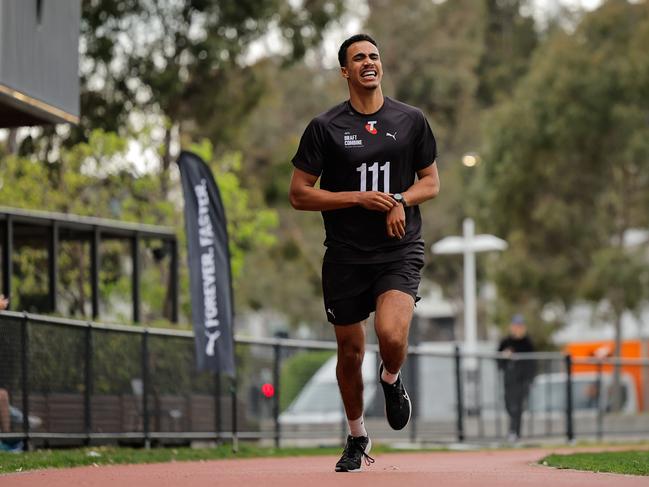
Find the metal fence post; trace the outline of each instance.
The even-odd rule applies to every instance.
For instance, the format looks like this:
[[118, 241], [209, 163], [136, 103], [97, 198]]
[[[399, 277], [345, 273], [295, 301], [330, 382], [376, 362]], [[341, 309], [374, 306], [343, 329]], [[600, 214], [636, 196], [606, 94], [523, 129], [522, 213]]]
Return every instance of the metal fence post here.
[[91, 297], [92, 319], [95, 320], [99, 317], [99, 284], [100, 262], [101, 233], [98, 227], [94, 225], [90, 244], [91, 254]]
[[29, 441], [30, 435], [29, 413], [30, 411], [29, 402], [29, 342], [28, 318], [27, 313], [23, 313], [23, 325], [21, 331], [21, 356], [22, 378], [22, 399], [23, 417], [24, 447], [26, 451], [30, 449]]
[[217, 444], [220, 444], [222, 439], [222, 422], [221, 399], [221, 375], [218, 373], [214, 373], [214, 389], [215, 411], [215, 428], [216, 432]]
[[597, 436], [598, 440], [602, 440], [603, 436], [603, 411], [602, 398], [604, 397], [603, 393], [602, 374], [602, 364], [601, 360], [598, 360], [597, 365], [596, 393], [597, 395]]
[[[3, 292], [6, 298], [10, 298], [12, 293], [13, 262], [14, 238], [13, 216], [7, 213], [5, 223], [5, 230], [2, 248], [3, 273], [2, 280], [2, 284]], [[12, 304], [10, 300], [8, 309], [12, 309]]]
[[498, 438], [502, 439], [504, 435], [502, 426], [503, 426], [502, 416], [503, 414], [503, 373], [500, 369], [498, 365], [498, 360], [502, 359], [496, 359], [496, 363], [495, 372], [496, 375], [495, 380], [496, 387], [495, 402], [495, 433]]
[[[421, 325], [419, 318], [416, 314], [411, 317], [410, 331], [408, 343], [409, 346], [407, 358], [407, 373], [410, 380], [410, 390], [417, 392], [419, 384], [418, 376], [419, 354], [418, 350], [414, 350], [410, 351], [410, 347], [416, 346], [420, 343]], [[415, 394], [415, 400], [411, 398], [411, 402], [410, 439], [410, 443], [415, 443], [418, 435], [418, 405], [420, 402], [416, 399], [421, 394]]]
[[[521, 419], [525, 412], [525, 408], [527, 408], [529, 414], [528, 415], [527, 428], [528, 432], [527, 434], [530, 438], [534, 436], [534, 419], [535, 415], [534, 408], [530, 407], [529, 398], [531, 386], [533, 382], [533, 378], [526, 390], [525, 399], [523, 403], [523, 409], [521, 413]], [[536, 360], [532, 363], [534, 364], [534, 372], [536, 375]], [[525, 358], [521, 360], [535, 360]]]
[[88, 322], [85, 332], [85, 352], [84, 356], [85, 368], [85, 375], [84, 379], [85, 384], [84, 389], [84, 427], [86, 435], [85, 443], [87, 447], [91, 441], [90, 437], [92, 430], [92, 419], [91, 400], [93, 385], [93, 375], [92, 358], [93, 347], [92, 338], [92, 324]]
[[477, 409], [476, 411], [478, 422], [478, 434], [479, 438], [483, 439], [485, 435], [484, 427], [483, 414], [483, 397], [482, 378], [483, 376], [482, 371], [482, 367], [483, 357], [477, 357], [477, 367], [476, 374], [477, 374], [475, 382], [476, 390], [476, 405]]
[[460, 348], [456, 345], [454, 350], [455, 366], [456, 392], [456, 398], [457, 400], [456, 407], [457, 425], [456, 423], [457, 433], [457, 438], [458, 442], [463, 442], [465, 437], [464, 434], [464, 411], [463, 396], [462, 373], [462, 365], [461, 361]]
[[48, 249], [48, 295], [50, 311], [53, 313], [57, 312], [57, 293], [58, 285], [57, 280], [59, 269], [58, 263], [59, 263], [58, 255], [59, 251], [59, 223], [55, 220], [53, 220], [50, 229], [50, 237]]
[[234, 453], [238, 452], [238, 426], [237, 422], [238, 418], [237, 403], [237, 386], [236, 371], [235, 374], [231, 379], [231, 386], [232, 412], [232, 449]]
[[174, 237], [170, 242], [171, 249], [170, 268], [171, 302], [171, 321], [174, 323], [178, 323], [179, 315], [179, 273], [178, 264], [179, 260], [178, 249], [178, 245]]
[[149, 422], [148, 396], [149, 392], [149, 354], [148, 350], [149, 334], [148, 330], [145, 329], [142, 335], [141, 352], [142, 382], [142, 400], [143, 422], [144, 441], [145, 448], [149, 449], [151, 445], [150, 439]]
[[140, 246], [140, 235], [136, 232], [131, 241], [132, 274], [131, 279], [132, 303], [132, 320], [137, 323], [141, 321], [141, 305], [140, 301], [141, 297], [140, 293], [141, 271]]
[[[417, 391], [417, 387], [418, 383], [417, 378], [417, 369], [418, 353], [412, 352], [408, 360], [408, 374], [411, 379], [412, 390]], [[414, 401], [411, 405], [410, 437], [410, 441], [415, 444], [417, 437], [417, 401]]]
[[275, 434], [275, 447], [280, 449], [281, 429], [279, 420], [280, 398], [280, 374], [281, 348], [281, 344], [278, 342], [273, 345], [274, 352], [273, 375], [273, 381], [275, 392], [273, 398], [273, 414]]
[[568, 441], [571, 442], [574, 440], [573, 409], [572, 390], [572, 358], [569, 354], [565, 356], [565, 364], [567, 377], [566, 384], [566, 436]]
[[[545, 426], [545, 432], [546, 436], [550, 436], [553, 432], [553, 428], [551, 411], [552, 399], [552, 383], [548, 380], [545, 385], [544, 390], [545, 412], [546, 417]], [[545, 360], [543, 369], [543, 373], [547, 374], [551, 371], [550, 362]]]

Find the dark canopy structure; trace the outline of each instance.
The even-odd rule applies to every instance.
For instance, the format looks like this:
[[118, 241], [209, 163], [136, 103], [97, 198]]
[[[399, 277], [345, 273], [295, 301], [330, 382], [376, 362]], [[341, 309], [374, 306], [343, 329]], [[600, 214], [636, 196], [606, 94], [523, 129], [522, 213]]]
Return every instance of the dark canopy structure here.
[[132, 223], [106, 219], [42, 211], [26, 210], [0, 206], [0, 244], [2, 248], [2, 292], [11, 298], [14, 254], [14, 250], [17, 246], [26, 245], [46, 246], [48, 258], [48, 310], [55, 313], [58, 308], [57, 297], [59, 246], [60, 241], [71, 241], [90, 242], [90, 270], [92, 314], [93, 319], [99, 318], [99, 282], [101, 242], [107, 240], [118, 240], [130, 242], [132, 269], [132, 317], [135, 322], [141, 321], [140, 277], [141, 273], [141, 248], [143, 240], [162, 240], [163, 246], [158, 251], [158, 256], [169, 255], [169, 275], [170, 317], [173, 322], [178, 321], [178, 249], [176, 236], [172, 228], [152, 225]]

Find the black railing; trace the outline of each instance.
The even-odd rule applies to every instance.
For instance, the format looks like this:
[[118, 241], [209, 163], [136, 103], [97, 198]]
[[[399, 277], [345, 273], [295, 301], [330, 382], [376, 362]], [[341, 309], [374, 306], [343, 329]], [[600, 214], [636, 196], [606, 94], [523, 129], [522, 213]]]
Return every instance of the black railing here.
[[[47, 445], [89, 444], [108, 441], [144, 445], [186, 442], [193, 440], [227, 441], [258, 440], [276, 445], [340, 443], [346, 428], [332, 366], [336, 343], [283, 339], [254, 339], [236, 336], [237, 380], [194, 371], [192, 332], [105, 324], [2, 311], [0, 315], [0, 386], [9, 392], [14, 420], [12, 431], [0, 433], [0, 440], [20, 439], [36, 447]], [[603, 438], [612, 435], [646, 435], [649, 431], [645, 386], [649, 381], [649, 360], [579, 359], [557, 353], [540, 353], [505, 356], [490, 352], [465, 354], [458, 345], [429, 343], [410, 347], [404, 377], [414, 404], [411, 424], [401, 432], [390, 431], [383, 417], [383, 398], [377, 382], [378, 346], [367, 345], [366, 362], [372, 366], [364, 370], [366, 419], [375, 439], [416, 443], [503, 442], [509, 432], [504, 390], [503, 369], [533, 360], [536, 375], [529, 385], [527, 406], [523, 415], [522, 438], [551, 438], [572, 441], [577, 437]], [[311, 362], [310, 383], [289, 384], [304, 365]], [[260, 386], [269, 381], [276, 392], [265, 398]], [[613, 367], [620, 367], [620, 384], [613, 388]], [[295, 399], [288, 409], [281, 396], [288, 393]], [[615, 391], [623, 395], [617, 401], [610, 397]]]

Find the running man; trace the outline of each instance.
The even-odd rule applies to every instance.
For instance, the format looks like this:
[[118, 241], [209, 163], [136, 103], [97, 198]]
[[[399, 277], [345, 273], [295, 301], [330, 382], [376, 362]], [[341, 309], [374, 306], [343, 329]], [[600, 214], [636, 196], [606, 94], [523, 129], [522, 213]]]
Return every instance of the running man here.
[[[371, 444], [363, 419], [363, 385], [361, 369], [365, 348], [365, 325], [370, 313], [375, 311], [375, 328], [382, 362], [379, 371], [385, 398], [387, 419], [392, 429], [399, 430], [408, 424], [411, 413], [411, 403], [400, 376], [400, 370], [407, 354], [408, 334], [424, 261], [424, 243], [421, 236], [421, 216], [417, 205], [438, 195], [439, 182], [436, 164], [436, 141], [425, 117], [420, 110], [384, 96], [381, 89], [382, 67], [376, 42], [367, 34], [357, 34], [342, 42], [338, 55], [342, 75], [348, 82], [349, 99], [313, 119], [307, 127], [292, 162], [294, 167], [289, 193], [290, 201], [295, 210], [322, 211], [326, 235], [322, 279], [325, 310], [329, 322], [333, 324], [338, 347], [337, 378], [350, 430], [344, 452], [335, 469], [339, 472], [359, 471], [364, 460], [367, 465], [374, 461], [369, 455]], [[314, 187], [320, 178], [319, 188]]]

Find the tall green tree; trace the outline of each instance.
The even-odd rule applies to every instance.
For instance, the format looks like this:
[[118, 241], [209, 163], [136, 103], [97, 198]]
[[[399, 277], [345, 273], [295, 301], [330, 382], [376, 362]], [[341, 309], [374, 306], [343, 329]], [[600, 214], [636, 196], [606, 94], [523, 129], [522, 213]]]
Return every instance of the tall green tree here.
[[[70, 146], [86, 141], [95, 129], [127, 135], [130, 120], [153, 120], [162, 129], [159, 172], [164, 196], [169, 190], [169, 170], [173, 156], [171, 148], [175, 133], [184, 145], [208, 136], [219, 153], [231, 150], [241, 127], [264, 92], [266, 81], [254, 67], [255, 59], [268, 57], [276, 51], [284, 53], [285, 64], [301, 59], [307, 51], [320, 43], [322, 34], [343, 12], [345, 0], [319, 0], [304, 2], [284, 0], [84, 0], [82, 7], [80, 49], [81, 119], [80, 125], [68, 129], [44, 127], [36, 137], [28, 136], [21, 142], [20, 155], [36, 155], [45, 163], [55, 161], [60, 145]], [[265, 47], [272, 37], [281, 39], [270, 53]], [[256, 42], [257, 48], [251, 51], [251, 46]]]
[[82, 15], [83, 94], [89, 110], [84, 112], [80, 131], [95, 128], [119, 129], [132, 109], [156, 113], [166, 119], [162, 161], [163, 187], [167, 184], [166, 177], [171, 162], [170, 143], [174, 126], [197, 137], [208, 136], [216, 145], [230, 141], [238, 126], [259, 99], [263, 84], [247, 59], [249, 44], [274, 31], [281, 32], [289, 50], [289, 59], [300, 59], [306, 50], [319, 42], [321, 33], [343, 10], [343, 0], [323, 0], [299, 3], [282, 0], [183, 0], [179, 1], [165, 0], [92, 0], [84, 2]]
[[[96, 130], [89, 135], [89, 140], [61, 150], [56, 164], [43, 165], [37, 158], [9, 156], [2, 160], [0, 205], [100, 217], [175, 227], [180, 239], [181, 263], [185, 261], [185, 252], [182, 204], [178, 204], [180, 188], [171, 198], [163, 199], [160, 181], [156, 174], [144, 173], [127, 157], [129, 140], [148, 141], [146, 134], [130, 133], [128, 137]], [[229, 219], [230, 248], [235, 286], [240, 286], [246, 254], [271, 247], [274, 242], [273, 230], [277, 227], [277, 214], [240, 184], [241, 163], [239, 154], [233, 153], [215, 158], [210, 143], [192, 147], [203, 156], [216, 175]], [[66, 304], [65, 315], [82, 316], [87, 315], [90, 292], [88, 245], [82, 242], [62, 242], [59, 266], [60, 291]], [[26, 245], [16, 252], [14, 265], [16, 276], [12, 301], [17, 308], [28, 308], [39, 297], [47, 294], [47, 276], [41, 270], [47, 259], [46, 248]], [[102, 247], [101, 295], [105, 305], [116, 299], [130, 299], [129, 273], [123, 268], [121, 256], [128, 252], [127, 246], [106, 242]], [[145, 268], [142, 277], [142, 294], [145, 306], [159, 310], [169, 299], [165, 294], [168, 276]], [[189, 302], [186, 266], [181, 265], [181, 307], [189, 316]], [[161, 317], [159, 311], [150, 317]]]
[[[255, 68], [265, 71], [260, 75], [269, 81], [264, 95], [244, 126], [238, 143], [243, 156], [242, 184], [261, 195], [267, 204], [276, 209], [280, 218], [277, 234], [277, 244], [272, 248], [248, 254], [243, 272], [256, 278], [242, 280], [240, 291], [248, 309], [259, 310], [266, 309], [279, 310], [294, 327], [308, 323], [314, 324], [325, 321], [321, 301], [321, 260], [324, 253], [322, 221], [319, 212], [298, 212], [289, 206], [287, 195], [292, 166], [290, 162], [305, 126], [312, 117], [347, 97], [346, 85], [337, 70], [323, 70], [318, 64], [296, 63], [290, 66], [282, 66], [282, 60], [277, 58], [258, 63]], [[313, 333], [329, 338], [329, 328], [312, 326]]]
[[617, 302], [613, 306], [618, 310], [637, 302], [633, 280], [616, 281], [608, 278], [599, 284], [614, 289], [617, 282], [626, 298], [618, 298], [602, 292], [585, 292], [584, 280], [609, 272], [625, 274], [629, 266], [617, 267], [614, 263], [621, 259], [619, 245], [627, 229], [647, 225], [646, 199], [649, 192], [649, 127], [646, 122], [649, 105], [649, 63], [644, 48], [649, 40], [649, 10], [646, 2], [632, 3], [622, 0], [611, 0], [595, 11], [585, 16], [574, 32], [557, 33], [535, 56], [528, 74], [508, 102], [499, 107], [490, 119], [486, 139], [486, 182], [488, 189], [482, 217], [510, 242], [511, 250], [504, 254], [496, 277], [502, 297], [509, 302], [530, 307], [538, 313], [549, 302], [566, 310], [577, 300], [599, 295]]
[[[637, 312], [642, 304], [645, 304], [649, 293], [649, 267], [646, 261], [646, 257], [636, 252], [624, 249], [622, 245], [612, 247], [606, 247], [594, 253], [591, 265], [587, 271], [581, 284], [584, 297], [594, 302], [605, 302], [608, 306], [609, 314], [615, 326], [615, 339], [614, 356], [620, 357], [622, 345], [622, 317], [625, 312]], [[616, 363], [614, 369], [612, 410], [617, 411], [622, 406], [621, 375], [621, 364]]]
[[[107, 178], [121, 183], [100, 185], [107, 191], [100, 193], [109, 204], [80, 206], [83, 211], [116, 210], [110, 217], [160, 223], [170, 220], [150, 202], [170, 203], [178, 195], [172, 162], [172, 138], [187, 147], [206, 136], [210, 141], [209, 158], [221, 185], [228, 186], [223, 195], [233, 195], [229, 209], [234, 243], [232, 251], [234, 270], [244, 272], [245, 256], [272, 246], [270, 232], [277, 224], [275, 213], [265, 211], [263, 176], [264, 162], [257, 158], [275, 157], [274, 152], [245, 142], [252, 138], [261, 143], [261, 137], [251, 137], [248, 130], [252, 128], [265, 131], [264, 121], [249, 120], [276, 75], [300, 66], [297, 61], [322, 41], [322, 34], [344, 11], [345, 0], [320, 0], [301, 2], [286, 0], [163, 0], [84, 0], [82, 7], [81, 38], [81, 125], [70, 128], [45, 128], [39, 137], [28, 136], [21, 143], [19, 165], [27, 158], [33, 161], [28, 170], [40, 172], [33, 184], [55, 187], [70, 168], [61, 160], [60, 155], [89, 145], [95, 163], [85, 177], [108, 171], [101, 165], [110, 163], [93, 135], [99, 129], [108, 137], [119, 137], [123, 144], [133, 137], [143, 147], [158, 152], [160, 169], [149, 174], [131, 174], [130, 169]], [[53, 202], [29, 203], [17, 197], [12, 205], [53, 209]], [[131, 129], [132, 124], [148, 126], [148, 133], [134, 136]], [[90, 176], [88, 183], [87, 193], [98, 186]], [[277, 38], [282, 39], [269, 50], [263, 46]], [[272, 56], [273, 71], [263, 68]], [[255, 148], [254, 154], [244, 154], [242, 150]], [[115, 157], [127, 159], [126, 150]], [[254, 169], [247, 163], [257, 159]], [[157, 125], [159, 130], [150, 130], [151, 125]], [[76, 211], [71, 207], [60, 210]], [[277, 144], [274, 138], [268, 145]]]
[[[370, 0], [367, 28], [378, 40], [385, 72], [384, 87], [387, 94], [420, 108], [426, 113], [437, 139], [439, 152], [438, 162], [442, 188], [438, 198], [422, 206], [424, 239], [430, 244], [445, 236], [461, 233], [463, 219], [468, 216], [476, 217], [481, 212], [480, 195], [485, 190], [484, 167], [467, 168], [460, 163], [464, 153], [478, 152], [482, 144], [482, 125], [488, 109], [508, 95], [525, 73], [538, 38], [533, 19], [523, 11], [528, 2], [524, 0], [491, 1], [458, 0], [443, 2], [425, 2], [410, 0], [399, 3], [399, 8], [387, 0]], [[442, 284], [447, 296], [460, 302], [462, 294], [461, 280], [462, 268], [461, 259], [431, 256], [424, 272], [427, 277]], [[487, 221], [479, 230], [491, 233], [496, 231]]]
[[531, 6], [530, 0], [484, 0], [483, 35], [483, 48], [477, 71], [479, 82], [477, 93], [478, 99], [483, 106], [492, 106], [500, 100], [508, 97], [521, 77], [527, 73], [531, 55], [538, 45], [539, 37], [536, 30], [535, 19], [530, 15], [523, 15], [523, 10]]
[[[368, 1], [369, 16], [363, 30], [368, 30], [378, 40], [385, 72], [384, 93], [422, 108], [428, 115], [440, 145], [443, 192], [435, 202], [423, 206], [425, 237], [428, 243], [459, 230], [463, 216], [473, 211], [467, 187], [479, 186], [480, 174], [459, 164], [462, 153], [478, 149], [480, 138], [480, 123], [486, 103], [478, 99], [482, 58], [493, 49], [486, 30], [489, 15], [499, 15], [500, 2], [489, 10], [486, 2], [455, 0], [451, 2], [425, 2], [410, 0], [397, 3], [380, 0]], [[322, 321], [320, 271], [323, 238], [321, 220], [319, 214], [296, 212], [287, 206], [286, 193], [292, 167], [289, 163], [303, 130], [309, 119], [348, 96], [346, 85], [336, 68], [323, 70], [320, 64], [297, 64], [281, 70], [280, 60], [267, 60], [254, 66], [264, 71], [258, 75], [267, 80], [264, 94], [240, 132], [246, 135], [238, 140], [243, 152], [246, 184], [261, 187], [268, 204], [277, 205], [282, 220], [278, 246], [268, 254], [251, 257], [249, 262], [256, 269], [268, 269], [259, 278], [246, 283], [246, 292], [255, 308], [267, 305], [284, 310], [294, 323]], [[452, 296], [462, 296], [458, 278], [461, 274], [461, 260], [434, 258], [425, 271], [428, 276], [444, 284]], [[503, 29], [516, 30], [508, 22], [516, 22], [532, 30], [525, 35], [535, 35], [531, 22], [519, 11], [507, 6], [510, 14], [499, 21]], [[512, 53], [502, 49], [490, 58], [493, 64], [512, 62]], [[526, 65], [530, 55], [520, 50]], [[275, 285], [273, 279], [281, 280], [282, 286]], [[516, 40], [517, 36], [511, 35], [506, 38]]]

